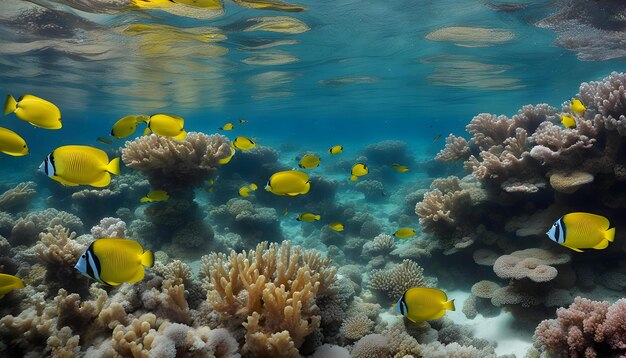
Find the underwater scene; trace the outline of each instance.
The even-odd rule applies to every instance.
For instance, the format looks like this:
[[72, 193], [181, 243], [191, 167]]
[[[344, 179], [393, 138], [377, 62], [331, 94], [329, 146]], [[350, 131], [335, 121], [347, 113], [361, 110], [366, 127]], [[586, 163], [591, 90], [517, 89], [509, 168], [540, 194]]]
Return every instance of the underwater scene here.
[[267, 358], [497, 358], [626, 357], [626, 2], [619, 0], [319, 0], [0, 0], [0, 180], [0, 357]]

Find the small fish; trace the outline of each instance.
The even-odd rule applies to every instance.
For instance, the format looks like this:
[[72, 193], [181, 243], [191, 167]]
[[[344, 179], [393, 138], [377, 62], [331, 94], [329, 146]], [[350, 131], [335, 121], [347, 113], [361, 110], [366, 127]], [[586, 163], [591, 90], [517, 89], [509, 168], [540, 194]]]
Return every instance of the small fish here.
[[122, 118], [117, 121], [113, 126], [111, 130], [110, 135], [117, 139], [125, 138], [135, 133], [138, 124], [148, 120], [148, 116], [140, 116], [130, 115]]
[[7, 96], [4, 108], [4, 114], [7, 115], [14, 112], [18, 118], [27, 122], [34, 126], [42, 128], [56, 130], [62, 128], [62, 119], [60, 111], [58, 107], [52, 103], [48, 101], [30, 94], [25, 94], [16, 101], [14, 97], [10, 95]]
[[254, 191], [258, 189], [258, 186], [255, 184], [253, 183], [248, 186], [240, 188], [239, 191], [239, 195], [243, 197], [246, 197], [250, 195], [251, 191]]
[[581, 115], [586, 111], [586, 108], [582, 102], [578, 99], [573, 99], [571, 100], [570, 109], [578, 115], [580, 116]]
[[211, 185], [213, 185], [215, 183], [214, 179], [211, 179], [207, 182]]
[[140, 199], [140, 202], [144, 203], [147, 202], [157, 202], [166, 201], [169, 199], [169, 195], [166, 191], [162, 190], [154, 190], [150, 192], [145, 196]]
[[224, 158], [218, 160], [218, 162], [220, 165], [224, 165], [229, 163], [235, 154], [236, 151], [235, 150], [231, 144], [230, 151], [231, 151], [230, 155]]
[[441, 134], [436, 134], [438, 135], [435, 135], [433, 140], [434, 142], [438, 141], [441, 137]]
[[343, 146], [339, 145], [334, 145], [336, 146], [331, 147], [328, 151], [329, 154], [333, 155], [337, 155], [342, 153], [343, 151]]
[[55, 181], [67, 186], [90, 185], [96, 187], [104, 187], [110, 184], [111, 178], [110, 174], [119, 175], [120, 171], [120, 158], [115, 158], [110, 161], [105, 151], [89, 146], [70, 145], [60, 147], [56, 149], [47, 156], [39, 167], [39, 170]]
[[312, 169], [318, 167], [321, 161], [321, 159], [318, 155], [312, 154], [307, 154], [302, 157], [302, 158], [299, 163], [299, 167], [305, 169]]
[[25, 141], [21, 136], [14, 132], [8, 129], [0, 127], [0, 152], [13, 156], [24, 156], [29, 154], [29, 150], [27, 145]]
[[298, 221], [311, 222], [320, 220], [320, 215], [315, 214], [306, 212], [308, 213], [302, 213], [298, 216], [296, 220]]
[[220, 130], [229, 131], [234, 129], [234, 125], [233, 124], [229, 122], [229, 123], [224, 124], [223, 126], [219, 128]]
[[208, 188], [207, 191], [208, 192], [212, 192], [214, 190], [214, 186], [213, 188], [212, 186]]
[[287, 208], [285, 208], [283, 212], [283, 216], [287, 216], [289, 212]]
[[404, 239], [412, 237], [416, 235], [416, 232], [411, 228], [399, 228], [393, 235], [396, 237], [400, 239]]
[[392, 165], [391, 163], [391, 167], [393, 167], [397, 172], [402, 173], [409, 171], [409, 167], [405, 166], [403, 166], [397, 163], [393, 163]]
[[344, 230], [344, 225], [341, 223], [337, 222], [333, 222], [328, 225], [331, 229], [335, 231], [340, 232]]
[[275, 173], [270, 178], [265, 188], [268, 191], [276, 195], [281, 195], [294, 196], [308, 193], [310, 189], [310, 183], [308, 175], [303, 172], [295, 170], [288, 170]]
[[551, 240], [577, 252], [584, 252], [580, 249], [587, 249], [592, 248], [597, 250], [604, 249], [609, 245], [609, 243], [614, 241], [615, 232], [615, 228], [610, 228], [610, 223], [608, 219], [602, 216], [589, 213], [579, 212], [573, 212], [565, 215], [555, 222], [546, 234]]
[[245, 137], [241, 136], [237, 136], [235, 140], [231, 142], [231, 147], [244, 151], [253, 149], [256, 145], [254, 141], [252, 139]]
[[112, 142], [110, 139], [103, 137], [97, 137], [97, 141], [103, 144], [109, 145], [113, 144], [113, 140]]
[[426, 321], [439, 319], [445, 315], [446, 310], [455, 311], [454, 300], [448, 300], [446, 293], [438, 289], [422, 287], [413, 287], [405, 291], [396, 304], [392, 305], [394, 308], [412, 322], [416, 323]]
[[134, 283], [140, 281], [144, 278], [144, 267], [152, 267], [154, 263], [154, 258], [153, 254], [150, 250], [144, 251], [141, 245], [135, 241], [129, 239], [109, 238], [102, 238], [94, 241], [80, 258], [75, 267], [82, 275], [111, 286], [115, 286], [125, 283]]
[[564, 127], [569, 128], [575, 128], [576, 126], [576, 122], [573, 116], [572, 116], [568, 114], [561, 114], [561, 123]]
[[240, 119], [239, 120], [240, 125], [241, 124], [248, 123], [248, 120]]
[[0, 274], [0, 300], [7, 294], [15, 289], [24, 288], [25, 286], [23, 281], [19, 278], [15, 276], [7, 274]]
[[350, 180], [353, 181], [357, 181], [359, 177], [363, 176], [369, 173], [369, 169], [368, 168], [365, 164], [361, 163], [357, 163], [352, 167]]
[[160, 136], [171, 137], [178, 140], [185, 140], [187, 133], [184, 128], [184, 119], [178, 116], [169, 114], [154, 114], [146, 119], [147, 127], [143, 134], [146, 135], [153, 133]]

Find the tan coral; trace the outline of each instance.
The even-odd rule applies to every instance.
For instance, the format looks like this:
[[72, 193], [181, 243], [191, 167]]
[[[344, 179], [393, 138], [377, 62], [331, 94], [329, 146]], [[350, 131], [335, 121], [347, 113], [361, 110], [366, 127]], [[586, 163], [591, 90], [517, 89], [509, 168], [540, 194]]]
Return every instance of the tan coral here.
[[23, 182], [18, 184], [13, 188], [6, 191], [0, 195], [0, 211], [9, 212], [17, 212], [26, 208], [31, 200], [36, 194], [36, 186], [35, 182], [30, 181], [28, 182]]
[[576, 192], [582, 185], [587, 184], [593, 182], [594, 178], [592, 174], [585, 172], [581, 171], [577, 171], [569, 172], [558, 171], [551, 174], [549, 178], [551, 187], [558, 192], [563, 193], [570, 194]]
[[71, 232], [62, 226], [58, 225], [39, 235], [40, 239], [34, 247], [33, 250], [39, 259], [47, 263], [62, 266], [74, 266], [82, 253], [87, 249], [86, 245], [81, 244], [76, 241], [76, 232]]
[[157, 322], [157, 317], [151, 313], [147, 313], [133, 320], [129, 326], [117, 325], [113, 331], [112, 336], [112, 346], [115, 351], [122, 356], [131, 356], [137, 358], [149, 358], [153, 340], [156, 336], [158, 327]]
[[490, 281], [486, 280], [482, 280], [474, 284], [471, 289], [472, 294], [477, 297], [482, 298], [486, 298], [491, 299], [497, 289], [502, 288], [497, 283]]
[[402, 263], [389, 270], [373, 270], [370, 276], [369, 289], [382, 293], [392, 302], [397, 301], [408, 288], [427, 286], [425, 278], [423, 274], [423, 270], [418, 264], [411, 260], [405, 259]]
[[446, 140], [446, 144], [444, 148], [435, 156], [435, 160], [441, 162], [450, 162], [462, 160], [467, 160], [470, 155], [470, 150], [469, 145], [466, 139], [462, 137], [457, 137], [450, 133]]
[[346, 318], [343, 322], [341, 326], [340, 331], [343, 335], [345, 337], [351, 340], [357, 340], [370, 333], [375, 323], [363, 314], [357, 314], [357, 315]]

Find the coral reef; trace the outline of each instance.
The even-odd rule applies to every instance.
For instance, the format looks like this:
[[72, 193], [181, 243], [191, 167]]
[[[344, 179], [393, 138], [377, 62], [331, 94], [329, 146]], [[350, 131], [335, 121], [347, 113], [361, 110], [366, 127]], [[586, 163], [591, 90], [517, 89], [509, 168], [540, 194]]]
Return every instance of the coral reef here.
[[13, 188], [7, 190], [0, 195], [0, 211], [16, 213], [26, 209], [33, 198], [37, 193], [36, 190], [36, 184], [31, 181], [27, 182], [23, 182], [18, 184]]
[[423, 274], [423, 269], [413, 261], [406, 259], [392, 269], [384, 270], [372, 270], [369, 285], [370, 290], [381, 296], [380, 302], [396, 302], [408, 288], [415, 287], [430, 286], [425, 278]]

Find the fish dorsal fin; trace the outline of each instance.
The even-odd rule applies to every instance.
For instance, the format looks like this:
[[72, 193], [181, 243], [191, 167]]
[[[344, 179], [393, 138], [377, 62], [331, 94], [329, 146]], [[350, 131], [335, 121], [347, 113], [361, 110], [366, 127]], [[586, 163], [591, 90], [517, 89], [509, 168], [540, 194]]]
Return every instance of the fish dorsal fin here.
[[74, 152], [79, 151], [83, 153], [87, 153], [90, 156], [94, 157], [103, 166], [103, 170], [108, 165], [109, 161], [108, 155], [104, 151], [97, 148], [92, 147], [88, 146], [82, 146], [70, 145], [68, 146], [61, 147], [55, 150], [55, 153], [62, 153], [66, 151], [69, 152]]

